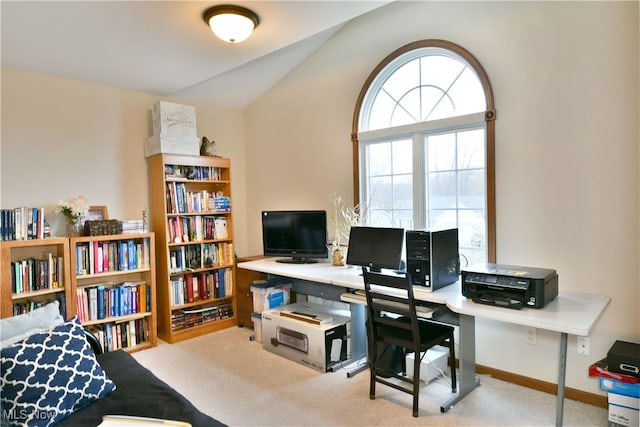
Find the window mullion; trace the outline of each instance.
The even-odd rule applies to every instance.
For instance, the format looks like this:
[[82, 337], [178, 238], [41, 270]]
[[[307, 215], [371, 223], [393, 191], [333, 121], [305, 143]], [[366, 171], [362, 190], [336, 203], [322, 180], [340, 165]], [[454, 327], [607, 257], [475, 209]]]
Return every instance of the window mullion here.
[[426, 198], [426, 185], [429, 185], [425, 182], [427, 163], [425, 155], [425, 137], [421, 134], [414, 134], [412, 139], [413, 159], [413, 222], [416, 229], [427, 229], [428, 196]]

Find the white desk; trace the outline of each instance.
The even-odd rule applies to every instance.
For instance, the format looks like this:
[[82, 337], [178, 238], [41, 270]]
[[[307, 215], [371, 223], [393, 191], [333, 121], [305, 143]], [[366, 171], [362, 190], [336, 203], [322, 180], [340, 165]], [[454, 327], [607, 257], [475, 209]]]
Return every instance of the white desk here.
[[[517, 310], [475, 303], [462, 296], [459, 282], [432, 292], [426, 292], [422, 287], [413, 287], [416, 300], [445, 305], [452, 311], [459, 315], [459, 381], [458, 392], [440, 407], [444, 413], [478, 385], [479, 381], [475, 373], [475, 318], [480, 317], [558, 332], [561, 334], [556, 421], [557, 426], [562, 426], [566, 365], [567, 339], [569, 334], [581, 336], [587, 336], [611, 300], [606, 296], [571, 293], [562, 293], [542, 309], [525, 308]], [[364, 289], [360, 267], [335, 267], [328, 263], [304, 264], [291, 264], [277, 263], [272, 257], [255, 261], [239, 263], [237, 267], [270, 274], [349, 289]]]

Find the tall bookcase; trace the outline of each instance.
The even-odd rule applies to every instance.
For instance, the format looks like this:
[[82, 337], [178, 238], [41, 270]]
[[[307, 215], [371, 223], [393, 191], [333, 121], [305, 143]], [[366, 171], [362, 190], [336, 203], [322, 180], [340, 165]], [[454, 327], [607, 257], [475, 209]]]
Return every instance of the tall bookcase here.
[[71, 287], [71, 282], [69, 266], [69, 238], [48, 238], [33, 240], [7, 241], [0, 243], [0, 290], [2, 296], [0, 306], [0, 317], [5, 318], [28, 311], [54, 300], [59, 300], [61, 304], [60, 309], [66, 320], [74, 315], [73, 309], [69, 309], [74, 297]]
[[231, 173], [229, 158], [164, 154], [157, 154], [148, 158], [151, 201], [150, 217], [152, 230], [156, 233], [158, 317], [158, 334], [161, 339], [172, 343], [237, 325], [232, 212], [230, 203], [231, 187]]
[[87, 236], [70, 238], [70, 269], [72, 296], [68, 305], [71, 312], [76, 315], [86, 329], [94, 333], [102, 343], [106, 352], [121, 348], [130, 352], [157, 346], [157, 317], [155, 255], [155, 233], [135, 233], [130, 234]]

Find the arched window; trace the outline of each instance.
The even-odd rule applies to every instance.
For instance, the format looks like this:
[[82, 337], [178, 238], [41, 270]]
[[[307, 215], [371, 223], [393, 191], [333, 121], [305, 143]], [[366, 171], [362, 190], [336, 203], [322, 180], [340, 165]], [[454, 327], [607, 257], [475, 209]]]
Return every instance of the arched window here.
[[469, 263], [495, 262], [495, 198], [494, 131], [495, 110], [489, 81], [481, 65], [470, 53], [458, 45], [440, 40], [424, 40], [409, 44], [393, 52], [379, 64], [366, 81], [357, 102], [353, 121], [354, 169], [354, 200], [366, 209], [366, 224], [371, 225], [433, 230], [458, 227], [460, 250]]

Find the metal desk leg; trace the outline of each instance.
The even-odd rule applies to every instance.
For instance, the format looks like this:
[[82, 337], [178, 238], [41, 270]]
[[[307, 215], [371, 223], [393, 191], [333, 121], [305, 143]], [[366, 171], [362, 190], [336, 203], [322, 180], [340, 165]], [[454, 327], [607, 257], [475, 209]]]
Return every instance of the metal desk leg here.
[[[352, 303], [350, 304], [351, 312], [351, 337], [352, 355], [351, 360], [356, 362], [367, 357], [367, 339], [365, 306], [361, 304]], [[346, 377], [351, 378], [370, 367], [366, 361], [364, 364], [348, 372]]]
[[566, 369], [567, 345], [568, 338], [568, 334], [563, 332], [561, 335], [560, 347], [559, 370], [559, 375], [557, 393], [557, 400], [556, 423], [556, 427], [561, 427], [563, 423], [563, 412], [564, 400]]
[[469, 393], [480, 384], [479, 379], [476, 375], [475, 370], [475, 317], [467, 315], [459, 314], [459, 371], [458, 392], [441, 406], [441, 412], [446, 412], [456, 403]]

